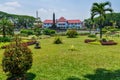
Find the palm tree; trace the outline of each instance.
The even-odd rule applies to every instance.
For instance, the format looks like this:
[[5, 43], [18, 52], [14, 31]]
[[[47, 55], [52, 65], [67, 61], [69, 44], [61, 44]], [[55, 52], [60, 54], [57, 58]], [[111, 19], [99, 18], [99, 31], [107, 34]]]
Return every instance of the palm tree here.
[[[3, 37], [6, 37], [6, 34], [12, 31], [11, 30], [9, 30], [11, 26], [12, 27], [13, 25], [8, 19], [5, 18], [3, 18], [0, 20], [0, 28], [2, 30]], [[8, 32], [8, 31], [10, 31]], [[13, 28], [12, 29], [13, 29]]]
[[106, 12], [111, 12], [112, 14], [113, 11], [111, 7], [111, 3], [107, 1], [108, 2], [98, 3], [93, 3], [91, 10], [91, 20], [93, 21], [95, 16], [98, 15], [99, 15], [100, 19], [99, 17], [100, 23], [99, 27], [100, 29], [100, 40], [102, 37], [102, 31], [103, 23], [106, 18]]

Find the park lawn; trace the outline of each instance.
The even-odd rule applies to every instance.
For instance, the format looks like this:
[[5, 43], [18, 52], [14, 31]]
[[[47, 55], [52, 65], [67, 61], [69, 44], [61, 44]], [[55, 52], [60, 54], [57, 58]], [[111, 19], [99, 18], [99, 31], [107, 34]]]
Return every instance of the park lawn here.
[[[68, 38], [64, 36], [65, 37], [61, 37], [63, 42], [63, 44], [53, 44], [54, 38], [54, 37], [44, 39], [40, 39], [40, 44], [42, 48], [40, 49], [34, 49], [34, 46], [29, 46], [33, 53], [33, 64], [32, 68], [28, 71], [27, 76], [30, 78], [27, 80], [119, 80], [120, 78], [120, 38], [114, 38], [114, 40], [118, 42], [118, 45], [112, 46], [104, 46], [100, 45], [88, 44], [84, 43], [84, 39], [88, 38], [84, 36], [80, 36], [77, 38]], [[6, 75], [2, 70], [2, 66], [0, 65], [0, 80], [4, 80], [8, 77]], [[4, 50], [0, 49], [0, 64], [2, 63], [2, 58]], [[73, 45], [76, 50], [74, 51], [68, 50], [70, 49], [72, 45]]]

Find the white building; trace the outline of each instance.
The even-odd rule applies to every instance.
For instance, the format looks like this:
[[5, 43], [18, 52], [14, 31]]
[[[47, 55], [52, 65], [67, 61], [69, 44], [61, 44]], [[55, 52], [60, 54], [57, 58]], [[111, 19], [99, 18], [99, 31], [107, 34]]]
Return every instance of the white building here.
[[[60, 18], [56, 20], [56, 26], [60, 28], [61, 29], [73, 28], [80, 29], [82, 26], [82, 22], [78, 19], [72, 20], [68, 20], [63, 17], [60, 17]], [[53, 22], [53, 20], [45, 20], [43, 23], [43, 27], [46, 28], [48, 28], [52, 26]]]

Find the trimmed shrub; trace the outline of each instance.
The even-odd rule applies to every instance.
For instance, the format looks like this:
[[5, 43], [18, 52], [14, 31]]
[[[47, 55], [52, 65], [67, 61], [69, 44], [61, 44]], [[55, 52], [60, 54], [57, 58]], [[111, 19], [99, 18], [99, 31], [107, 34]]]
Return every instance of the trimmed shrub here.
[[103, 42], [107, 42], [107, 39], [103, 38], [101, 41]]
[[34, 31], [32, 30], [26, 29], [24, 29], [20, 31], [21, 34], [32, 35], [34, 35]]
[[[23, 45], [28, 45], [26, 46], [34, 45], [36, 42], [36, 40], [31, 40], [26, 42], [20, 43]], [[11, 46], [11, 44], [9, 45], [5, 45], [0, 48], [4, 49], [9, 48], [9, 46]], [[12, 43], [12, 47], [15, 47], [17, 45], [13, 44]]]
[[54, 41], [54, 44], [62, 44], [62, 40], [58, 37], [56, 37]]
[[76, 30], [74, 29], [70, 29], [66, 31], [68, 32], [66, 34], [69, 38], [73, 38], [77, 37], [78, 34]]
[[2, 64], [3, 70], [4, 72], [8, 72], [9, 74], [9, 76], [7, 80], [26, 80], [24, 74], [25, 76], [25, 74], [27, 71], [28, 70], [31, 68], [33, 59], [32, 58], [32, 53], [30, 49], [28, 48], [26, 44], [21, 44], [18, 38], [17, 37], [15, 42], [16, 42], [15, 46], [14, 44], [9, 45], [5, 50], [4, 55], [2, 60]]
[[49, 29], [44, 29], [43, 32], [44, 35], [50, 35], [51, 34], [51, 30]]
[[9, 42], [13, 39], [11, 37], [0, 37], [0, 42]]
[[52, 35], [56, 33], [56, 31], [55, 30], [47, 29], [47, 28], [43, 30], [43, 34], [46, 35]]
[[91, 35], [87, 35], [89, 36], [87, 37], [96, 38], [96, 35], [92, 34]]
[[51, 30], [50, 32], [51, 34], [55, 34], [57, 32], [55, 30]]
[[42, 29], [38, 27], [36, 27], [35, 29], [34, 27], [34, 32], [36, 36], [38, 36], [42, 35]]

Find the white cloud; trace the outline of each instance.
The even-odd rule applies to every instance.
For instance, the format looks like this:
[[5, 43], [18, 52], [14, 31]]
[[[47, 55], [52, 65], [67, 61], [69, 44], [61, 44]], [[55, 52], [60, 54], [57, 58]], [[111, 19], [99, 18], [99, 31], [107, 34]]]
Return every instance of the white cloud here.
[[44, 8], [41, 8], [37, 10], [43, 13], [47, 13], [48, 11], [48, 10]]
[[67, 9], [61, 9], [47, 8], [42, 8], [38, 9], [39, 14], [39, 18], [40, 16], [42, 20], [48, 19], [52, 19], [53, 13], [54, 11], [56, 15], [56, 19], [62, 16], [67, 15], [67, 13], [66, 15], [67, 11], [66, 13]]
[[15, 1], [13, 2], [7, 2], [3, 5], [14, 7], [21, 7], [21, 4], [19, 2]]
[[18, 12], [19, 8], [20, 10], [21, 4], [19, 2], [15, 1], [13, 2], [6, 2], [2, 4], [0, 4], [0, 10], [3, 11], [10, 13], [14, 13], [13, 14]]

